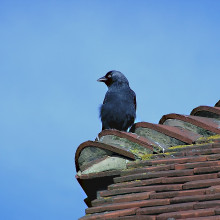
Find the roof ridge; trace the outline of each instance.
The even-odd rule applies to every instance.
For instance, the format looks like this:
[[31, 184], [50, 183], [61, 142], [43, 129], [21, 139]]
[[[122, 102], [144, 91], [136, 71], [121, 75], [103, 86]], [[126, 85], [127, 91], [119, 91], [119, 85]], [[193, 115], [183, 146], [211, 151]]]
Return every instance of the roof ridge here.
[[[85, 201], [89, 208], [86, 211], [87, 215], [81, 220], [108, 219], [121, 219], [125, 220], [134, 219], [140, 219], [161, 220], [169, 218], [193, 218], [199, 219], [205, 217], [209, 219], [220, 214], [220, 111], [219, 107], [200, 106], [191, 110], [191, 115], [172, 114], [164, 115], [161, 119], [160, 124], [156, 124], [145, 122], [136, 123], [131, 129], [132, 133], [125, 132], [114, 130], [105, 130], [100, 133], [95, 141], [83, 142], [77, 150], [76, 163], [80, 163], [77, 179], [85, 191], [88, 197]], [[121, 164], [117, 168], [111, 165], [118, 163], [118, 160]]]

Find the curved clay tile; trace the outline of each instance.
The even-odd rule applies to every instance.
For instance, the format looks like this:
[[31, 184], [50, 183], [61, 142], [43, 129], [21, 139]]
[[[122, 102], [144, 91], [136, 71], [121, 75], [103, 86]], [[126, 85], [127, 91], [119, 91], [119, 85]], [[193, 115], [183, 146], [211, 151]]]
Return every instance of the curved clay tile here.
[[[185, 156], [170, 157], [170, 155], [165, 153], [163, 159], [150, 159], [143, 161], [134, 161], [127, 164], [127, 168], [124, 170], [110, 171], [78, 176], [75, 176], [88, 196], [86, 200], [89, 208], [86, 209], [86, 216], [79, 219], [84, 220], [107, 219], [111, 218], [118, 219], [160, 219], [193, 217], [197, 218], [200, 216], [206, 217], [206, 219], [218, 219], [219, 214], [220, 196], [220, 160], [220, 142], [212, 143], [205, 142], [201, 144], [178, 146], [175, 150], [178, 148], [185, 151]], [[220, 135], [211, 137], [220, 140]]]
[[196, 116], [192, 116], [177, 114], [167, 114], [162, 117], [159, 122], [160, 124], [164, 124], [167, 120], [171, 119], [178, 120], [189, 123], [190, 124], [194, 125], [203, 129], [206, 130], [210, 131], [216, 134], [220, 134], [220, 128], [219, 130], [220, 124], [213, 120], [213, 119]]
[[130, 133], [116, 130], [108, 129], [110, 130], [105, 130], [99, 133], [98, 137], [101, 138], [105, 136], [110, 135], [116, 136], [120, 138], [124, 138], [130, 141], [138, 144], [145, 147], [146, 148], [152, 150], [155, 145], [159, 147], [160, 146], [150, 140], [144, 137], [138, 135], [134, 133]]
[[194, 143], [197, 139], [201, 137], [201, 135], [188, 131], [189, 130], [179, 128], [166, 125], [156, 124], [149, 123], [145, 122], [138, 122], [140, 123], [136, 123], [131, 129], [133, 131], [134, 131], [138, 128], [142, 127], [143, 128], [148, 128], [164, 134], [168, 136], [172, 137], [185, 143], [190, 144]]
[[[220, 168], [219, 155], [213, 154], [194, 156], [189, 156], [177, 158], [166, 158], [159, 160], [150, 160], [149, 163], [144, 165], [142, 161], [134, 162], [130, 162], [137, 168], [128, 169], [126, 174], [121, 170], [121, 175], [114, 177], [114, 183], [110, 185], [104, 190], [99, 191], [99, 197], [94, 199], [91, 203], [90, 207], [85, 210], [87, 215], [81, 218], [83, 220], [108, 219], [108, 218], [121, 219], [120, 216], [129, 219], [159, 219], [178, 218], [193, 217], [204, 216], [208, 219], [212, 219], [212, 216], [218, 217], [220, 201], [220, 186], [219, 172]], [[220, 149], [220, 145], [216, 144], [212, 149]]]
[[79, 165], [78, 160], [83, 149], [87, 148], [88, 147], [94, 147], [110, 151], [118, 154], [129, 158], [134, 160], [135, 159], [135, 155], [127, 150], [123, 148], [118, 146], [114, 146], [103, 143], [101, 143], [94, 141], [86, 141], [79, 145], [79, 146], [76, 151], [75, 156], [75, 164], [77, 172], [79, 171]]
[[199, 107], [193, 109], [191, 113], [190, 114], [190, 115], [197, 116], [206, 117], [220, 119], [220, 108], [216, 107], [203, 106], [199, 106]]

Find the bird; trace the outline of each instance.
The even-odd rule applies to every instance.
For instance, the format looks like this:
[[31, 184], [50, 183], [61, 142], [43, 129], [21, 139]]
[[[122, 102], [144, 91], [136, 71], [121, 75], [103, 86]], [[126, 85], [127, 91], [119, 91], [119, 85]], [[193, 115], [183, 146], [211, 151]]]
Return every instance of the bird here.
[[115, 129], [121, 131], [127, 131], [128, 128], [132, 126], [135, 120], [136, 116], [136, 110], [137, 106], [136, 99], [136, 95], [134, 91], [130, 88], [128, 79], [126, 78], [124, 74], [119, 71], [113, 70], [106, 73], [107, 74], [96, 81], [100, 82], [104, 82], [107, 86], [108, 90], [105, 95], [103, 103], [100, 107], [100, 116], [102, 123], [102, 130], [109, 129]]

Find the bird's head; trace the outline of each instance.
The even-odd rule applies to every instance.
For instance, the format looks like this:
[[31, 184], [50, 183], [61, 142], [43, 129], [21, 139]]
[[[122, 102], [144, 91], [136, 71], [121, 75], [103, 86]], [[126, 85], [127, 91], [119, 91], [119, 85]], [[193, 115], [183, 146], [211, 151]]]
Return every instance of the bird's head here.
[[109, 71], [106, 75], [102, 77], [97, 80], [99, 82], [104, 82], [108, 87], [114, 84], [115, 86], [116, 84], [119, 85], [125, 84], [129, 85], [129, 83], [127, 79], [121, 72], [113, 70], [114, 71]]

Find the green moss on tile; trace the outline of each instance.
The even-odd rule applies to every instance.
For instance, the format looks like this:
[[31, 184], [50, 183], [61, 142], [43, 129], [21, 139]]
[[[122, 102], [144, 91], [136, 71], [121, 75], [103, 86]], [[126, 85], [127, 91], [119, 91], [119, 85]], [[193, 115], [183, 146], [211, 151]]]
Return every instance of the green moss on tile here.
[[209, 140], [220, 139], [220, 135], [211, 135], [213, 136], [205, 137], [201, 137], [196, 141], [203, 141], [204, 139], [204, 141], [208, 140], [209, 142]]
[[132, 153], [138, 158], [141, 159], [142, 155], [149, 153], [152, 153], [152, 150], [145, 147], [141, 145], [131, 141], [125, 138], [123, 138], [113, 135], [107, 135], [100, 138], [100, 142], [107, 143], [105, 144], [110, 144], [114, 146], [118, 146], [125, 149], [130, 151]]
[[155, 154], [145, 154], [141, 156], [141, 159], [144, 160], [151, 160], [152, 158]]
[[164, 135], [166, 134], [157, 131], [153, 129], [141, 127], [139, 127], [135, 129], [135, 133], [139, 135], [144, 137], [149, 138], [155, 142], [155, 143], [157, 142], [161, 144], [161, 145], [168, 146], [172, 146], [184, 144], [185, 143], [175, 138], [168, 136], [170, 135]]
[[191, 145], [179, 145], [167, 148], [170, 149], [178, 149], [188, 147], [195, 145], [193, 144]]
[[[136, 168], [132, 167], [131, 168], [127, 168], [122, 170], [122, 172], [125, 171], [127, 172], [128, 171], [134, 170]], [[132, 162], [133, 164], [133, 161]]]
[[[182, 149], [195, 146], [204, 146], [206, 144], [210, 143], [214, 143], [214, 142], [210, 140], [209, 142], [198, 143], [189, 145], [179, 145], [172, 147], [170, 147], [166, 150], [170, 151], [168, 150], [175, 150], [175, 151], [179, 149]], [[172, 153], [174, 153], [173, 151]]]
[[171, 155], [177, 152], [166, 152], [162, 154], [167, 155]]

